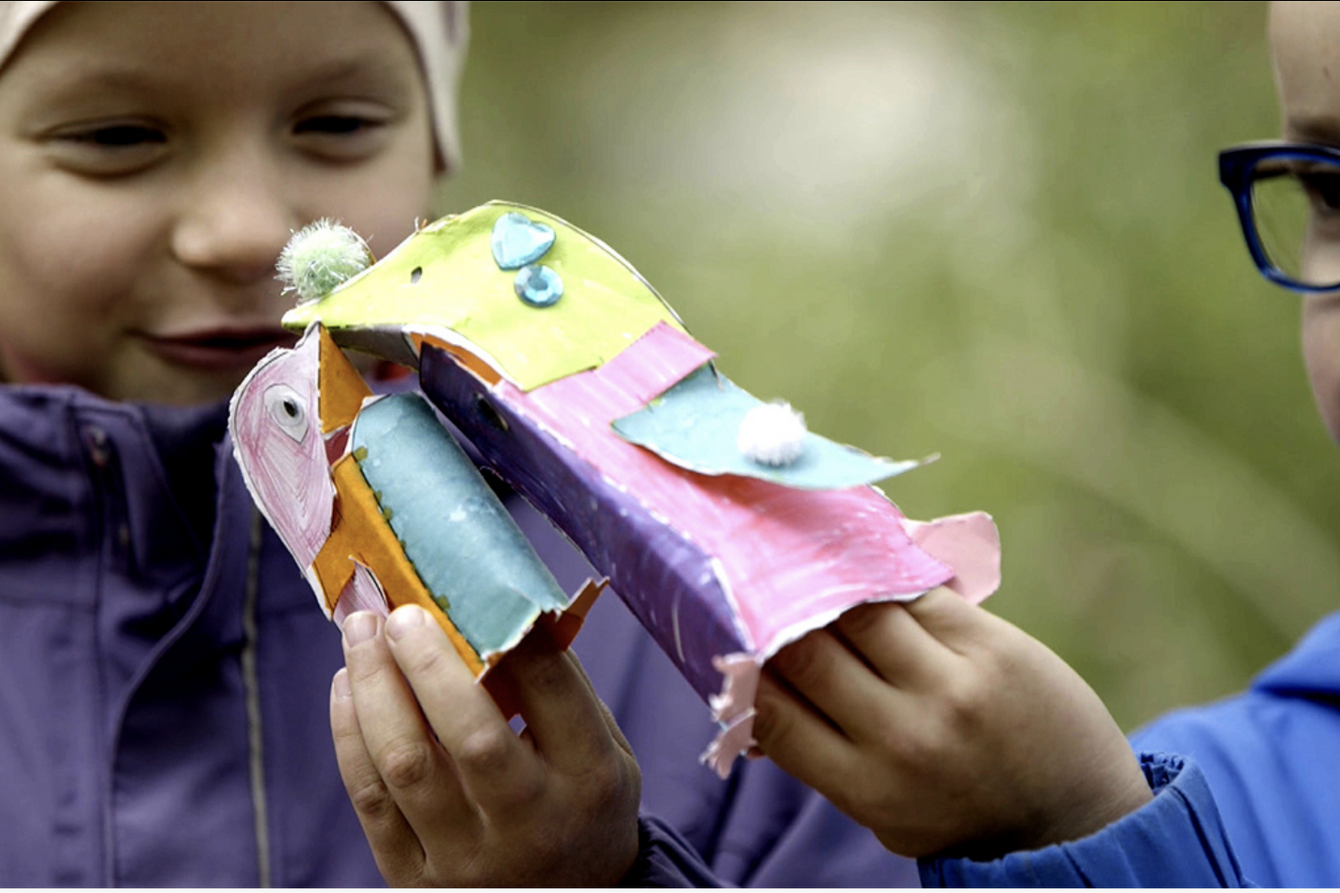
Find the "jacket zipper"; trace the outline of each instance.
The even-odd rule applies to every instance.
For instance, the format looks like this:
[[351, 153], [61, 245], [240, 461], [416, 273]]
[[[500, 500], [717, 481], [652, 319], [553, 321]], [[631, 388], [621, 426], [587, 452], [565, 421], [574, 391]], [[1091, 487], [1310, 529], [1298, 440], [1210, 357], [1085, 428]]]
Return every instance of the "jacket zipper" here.
[[257, 611], [259, 591], [260, 552], [263, 539], [263, 520], [259, 511], [252, 508], [246, 586], [244, 597], [243, 620], [244, 643], [241, 655], [241, 667], [244, 684], [248, 731], [250, 788], [254, 811], [258, 869], [258, 886], [264, 888], [272, 887], [272, 876], [264, 761], [264, 742], [257, 660], [258, 632]]

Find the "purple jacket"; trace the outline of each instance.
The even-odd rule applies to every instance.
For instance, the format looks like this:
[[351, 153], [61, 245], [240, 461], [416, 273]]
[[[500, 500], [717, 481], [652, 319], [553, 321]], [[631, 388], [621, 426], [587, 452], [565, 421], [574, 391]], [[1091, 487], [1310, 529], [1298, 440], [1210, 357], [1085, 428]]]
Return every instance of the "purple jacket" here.
[[[0, 885], [289, 886], [361, 886], [382, 884], [336, 771], [327, 713], [329, 681], [341, 662], [338, 632], [322, 616], [290, 557], [255, 511], [223, 439], [224, 408], [176, 410], [109, 403], [72, 388], [0, 387], [0, 761]], [[714, 731], [704, 705], [612, 594], [604, 595], [576, 644], [589, 675], [631, 741], [642, 767], [644, 813], [643, 853], [628, 882], [649, 885], [739, 884], [776, 886], [916, 884], [915, 865], [887, 854], [870, 834], [764, 760], [741, 765], [724, 784], [696, 761]], [[566, 588], [589, 573], [579, 557], [528, 507], [513, 510]]]

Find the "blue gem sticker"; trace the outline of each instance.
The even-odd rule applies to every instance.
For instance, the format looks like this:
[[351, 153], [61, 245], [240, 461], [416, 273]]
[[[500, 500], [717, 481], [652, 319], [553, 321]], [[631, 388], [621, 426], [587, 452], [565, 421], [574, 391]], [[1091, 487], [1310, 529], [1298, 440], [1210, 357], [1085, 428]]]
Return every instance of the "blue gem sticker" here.
[[536, 307], [545, 307], [553, 305], [562, 297], [564, 290], [562, 279], [554, 270], [547, 266], [533, 264], [524, 267], [519, 271], [514, 282], [514, 287], [517, 295], [523, 302]]
[[555, 233], [553, 228], [545, 224], [532, 221], [521, 213], [510, 212], [498, 218], [491, 232], [491, 250], [498, 268], [505, 270], [518, 269], [535, 262], [545, 255], [555, 242]]

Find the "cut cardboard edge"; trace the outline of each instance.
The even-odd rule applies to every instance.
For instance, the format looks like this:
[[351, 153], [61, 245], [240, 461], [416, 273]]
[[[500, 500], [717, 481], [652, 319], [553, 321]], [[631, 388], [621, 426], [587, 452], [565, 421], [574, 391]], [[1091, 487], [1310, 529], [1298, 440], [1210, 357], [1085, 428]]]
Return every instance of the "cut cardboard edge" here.
[[542, 629], [561, 650], [567, 650], [578, 634], [590, 609], [608, 584], [608, 577], [597, 580], [587, 579], [574, 595], [568, 606], [562, 610], [543, 612], [515, 645], [491, 657], [475, 682], [483, 685], [505, 717], [510, 719], [519, 713], [521, 698], [509, 673], [492, 672], [505, 663], [507, 659], [525, 639]]

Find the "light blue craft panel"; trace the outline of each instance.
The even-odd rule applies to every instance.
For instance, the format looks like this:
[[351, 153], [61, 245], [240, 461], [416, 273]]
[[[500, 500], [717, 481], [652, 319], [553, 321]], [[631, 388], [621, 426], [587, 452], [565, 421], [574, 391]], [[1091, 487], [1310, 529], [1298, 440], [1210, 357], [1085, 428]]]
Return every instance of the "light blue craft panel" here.
[[565, 609], [569, 601], [461, 447], [447, 434], [426, 402], [415, 394], [392, 395], [365, 405], [351, 430], [351, 445], [360, 468], [421, 580], [478, 654], [485, 655], [511, 648], [542, 611]]
[[701, 474], [714, 475], [731, 474], [756, 478], [799, 489], [818, 490], [841, 489], [868, 484], [904, 473], [927, 460], [896, 461], [872, 455], [812, 433], [806, 433], [800, 458], [787, 466], [771, 466], [755, 462], [742, 455], [737, 446], [738, 430], [745, 415], [763, 402], [704, 365], [656, 399], [644, 409], [613, 422], [614, 430], [624, 439], [652, 451], [674, 465]]

